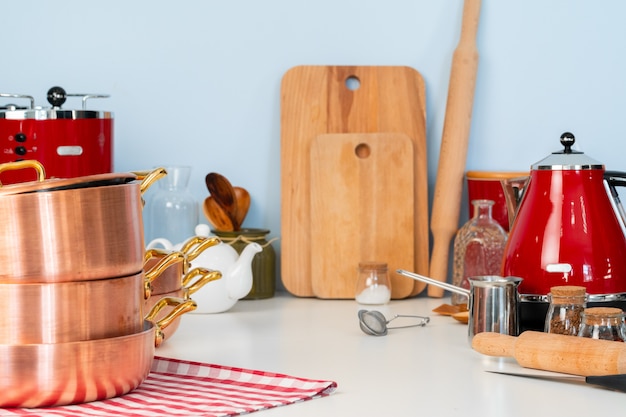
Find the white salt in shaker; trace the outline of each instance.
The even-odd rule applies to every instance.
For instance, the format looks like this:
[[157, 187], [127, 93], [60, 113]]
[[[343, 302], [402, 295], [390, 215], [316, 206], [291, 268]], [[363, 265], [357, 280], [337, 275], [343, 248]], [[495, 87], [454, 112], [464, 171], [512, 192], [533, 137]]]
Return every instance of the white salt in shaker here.
[[358, 273], [355, 296], [356, 301], [360, 304], [367, 304], [372, 305], [381, 304], [385, 304], [390, 301], [391, 295], [391, 285], [388, 274], [388, 268], [386, 263], [374, 262], [359, 262]]

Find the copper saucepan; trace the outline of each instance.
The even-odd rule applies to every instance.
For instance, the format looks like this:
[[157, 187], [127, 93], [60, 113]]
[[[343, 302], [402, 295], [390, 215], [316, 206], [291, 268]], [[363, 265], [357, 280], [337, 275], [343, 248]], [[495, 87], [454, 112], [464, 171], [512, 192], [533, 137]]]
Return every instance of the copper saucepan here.
[[[142, 207], [142, 191], [166, 173], [162, 168], [146, 174], [105, 174], [67, 179], [51, 179], [19, 184], [0, 186], [0, 283], [29, 283], [80, 281], [127, 276], [142, 271], [144, 252]], [[0, 171], [31, 165], [38, 166], [37, 161], [22, 161], [18, 163], [0, 164]]]
[[0, 284], [0, 344], [59, 343], [113, 337], [137, 333], [143, 327], [145, 297], [143, 272], [131, 276], [98, 280], [40, 284]]
[[180, 300], [179, 304], [167, 316], [156, 324], [146, 319], [140, 331], [131, 335], [76, 342], [46, 344], [0, 345], [0, 356], [2, 360], [0, 367], [0, 407], [41, 407], [74, 404], [106, 399], [126, 394], [140, 385], [148, 375], [154, 358], [155, 349], [163, 340], [162, 330], [172, 323], [175, 318], [196, 308], [192, 300], [184, 301]]
[[188, 272], [192, 261], [194, 260], [205, 250], [220, 243], [220, 239], [216, 237], [208, 237], [196, 236], [187, 240], [178, 251], [169, 251], [161, 249], [147, 249], [144, 256], [144, 270], [150, 280], [153, 294], [164, 294], [174, 292], [181, 288], [183, 279]]
[[[181, 283], [179, 279], [178, 289], [166, 293], [158, 294], [153, 293], [145, 302], [145, 311], [150, 311], [153, 316], [148, 315], [145, 319], [156, 320], [162, 320], [169, 311], [163, 307], [155, 308], [158, 304], [166, 304], [169, 297], [181, 298], [184, 300], [191, 300], [191, 295], [210, 282], [222, 278], [221, 272], [198, 267], [191, 270], [186, 274]], [[173, 321], [164, 331], [165, 338], [170, 339], [177, 329], [180, 323], [181, 317], [177, 317]]]

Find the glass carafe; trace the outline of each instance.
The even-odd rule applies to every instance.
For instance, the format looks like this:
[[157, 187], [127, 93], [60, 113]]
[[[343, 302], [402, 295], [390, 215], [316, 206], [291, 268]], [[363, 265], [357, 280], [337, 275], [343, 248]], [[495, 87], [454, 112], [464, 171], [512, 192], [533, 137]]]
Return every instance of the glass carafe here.
[[[453, 270], [453, 284], [466, 289], [470, 288], [468, 278], [474, 276], [480, 276], [499, 275], [507, 237], [507, 232], [492, 218], [492, 207], [495, 203], [491, 200], [480, 199], [471, 201], [474, 208], [474, 216], [460, 228], [455, 237], [454, 243]], [[467, 304], [468, 298], [458, 294], [452, 293], [452, 305]]]
[[147, 209], [147, 233], [146, 242], [156, 238], [165, 238], [174, 244], [182, 242], [195, 235], [194, 229], [198, 222], [198, 205], [188, 189], [188, 183], [192, 167], [186, 166], [166, 166], [167, 175], [157, 182], [158, 190], [149, 201]]

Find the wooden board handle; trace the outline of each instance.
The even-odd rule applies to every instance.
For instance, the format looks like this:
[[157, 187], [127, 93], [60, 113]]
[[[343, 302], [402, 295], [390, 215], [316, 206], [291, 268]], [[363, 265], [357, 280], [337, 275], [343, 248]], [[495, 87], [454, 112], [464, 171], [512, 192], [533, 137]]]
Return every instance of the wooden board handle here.
[[586, 376], [599, 376], [621, 374], [626, 373], [626, 343], [547, 333], [532, 331], [526, 331], [516, 338], [511, 336], [494, 333], [477, 333], [472, 340], [472, 347], [481, 353], [493, 356], [513, 356], [522, 367]]
[[[460, 40], [453, 56], [449, 85], [446, 112], [442, 136], [431, 219], [431, 227], [434, 243], [429, 276], [440, 281], [446, 281], [450, 244], [458, 228], [464, 174], [471, 120], [475, 84], [478, 61], [478, 52], [476, 46], [476, 40], [480, 11], [481, 0], [465, 0]], [[428, 295], [432, 297], [442, 297], [445, 290], [431, 285], [428, 289]]]

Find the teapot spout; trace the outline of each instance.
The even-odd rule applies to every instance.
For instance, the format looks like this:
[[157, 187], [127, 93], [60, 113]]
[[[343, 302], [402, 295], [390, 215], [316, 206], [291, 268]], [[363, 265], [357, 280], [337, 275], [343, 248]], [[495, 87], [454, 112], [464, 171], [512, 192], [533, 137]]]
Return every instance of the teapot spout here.
[[227, 281], [229, 297], [234, 300], [238, 300], [248, 295], [252, 287], [253, 278], [252, 271], [252, 262], [255, 255], [262, 251], [262, 246], [255, 242], [251, 242], [244, 248], [236, 262], [230, 266], [226, 275], [228, 278], [228, 283]]
[[522, 176], [524, 177], [511, 178], [507, 178], [500, 181], [503, 188], [506, 202], [509, 226], [510, 231], [516, 216], [519, 205], [527, 188], [531, 176]]

